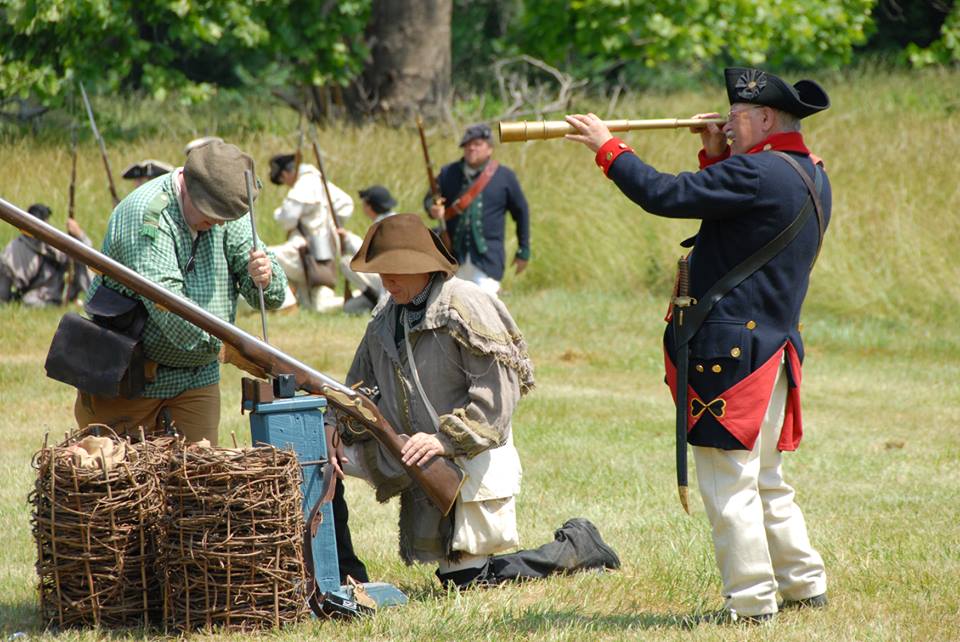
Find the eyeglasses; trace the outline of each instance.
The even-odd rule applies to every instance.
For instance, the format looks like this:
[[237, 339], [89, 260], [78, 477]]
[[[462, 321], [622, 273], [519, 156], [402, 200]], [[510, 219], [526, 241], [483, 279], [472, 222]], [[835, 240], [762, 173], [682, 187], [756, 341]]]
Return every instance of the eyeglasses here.
[[734, 111], [729, 111], [726, 118], [727, 122], [731, 122], [737, 117], [742, 114], [758, 109], [763, 107], [760, 105], [755, 105]]

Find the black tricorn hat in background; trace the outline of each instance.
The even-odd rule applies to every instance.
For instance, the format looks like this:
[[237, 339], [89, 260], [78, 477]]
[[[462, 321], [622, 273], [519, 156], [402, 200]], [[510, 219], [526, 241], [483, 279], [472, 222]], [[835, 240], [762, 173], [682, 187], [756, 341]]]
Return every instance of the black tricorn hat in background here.
[[174, 167], [166, 162], [150, 159], [145, 159], [145, 160], [132, 164], [125, 169], [122, 174], [122, 178], [131, 180], [134, 179], [145, 178], [152, 179], [173, 171]]
[[270, 182], [277, 185], [282, 185], [281, 174], [285, 169], [297, 169], [292, 167], [296, 157], [292, 154], [277, 154], [271, 158], [269, 163], [270, 167]]
[[746, 68], [728, 68], [724, 70], [727, 93], [730, 103], [746, 103], [772, 107], [791, 114], [801, 119], [826, 109], [830, 106], [829, 97], [823, 88], [812, 80], [801, 80], [791, 86], [780, 78], [758, 69]]

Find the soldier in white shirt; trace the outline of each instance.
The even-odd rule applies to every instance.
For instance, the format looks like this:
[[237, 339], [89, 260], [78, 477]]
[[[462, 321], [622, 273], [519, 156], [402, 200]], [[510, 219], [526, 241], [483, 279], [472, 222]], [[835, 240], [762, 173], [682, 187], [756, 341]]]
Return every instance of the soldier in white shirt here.
[[[333, 204], [336, 221], [330, 216], [320, 172], [312, 164], [302, 163], [297, 168], [294, 154], [280, 154], [270, 159], [270, 181], [276, 185], [287, 185], [290, 189], [281, 205], [274, 212], [274, 218], [288, 234], [285, 243], [269, 248], [275, 254], [289, 281], [296, 291], [296, 297], [301, 307], [321, 312], [340, 309], [344, 299], [336, 295], [332, 288], [336, 283], [336, 259], [340, 251], [338, 229], [342, 228], [345, 220], [351, 216], [354, 206], [352, 198], [344, 191], [328, 181], [327, 184]], [[300, 250], [306, 246], [323, 273], [329, 276], [328, 284], [309, 287]]]

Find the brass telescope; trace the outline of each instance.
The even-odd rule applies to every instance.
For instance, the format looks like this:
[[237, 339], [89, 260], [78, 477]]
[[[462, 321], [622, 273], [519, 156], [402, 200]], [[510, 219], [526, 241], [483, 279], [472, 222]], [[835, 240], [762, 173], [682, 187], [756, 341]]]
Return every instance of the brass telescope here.
[[[562, 137], [567, 134], [577, 133], [573, 126], [564, 121], [500, 121], [499, 126], [499, 138], [502, 143], [557, 138]], [[617, 132], [654, 129], [664, 129], [701, 126], [710, 123], [721, 125], [727, 121], [723, 118], [683, 119], [669, 118], [667, 119], [615, 120], [602, 121], [611, 132]]]

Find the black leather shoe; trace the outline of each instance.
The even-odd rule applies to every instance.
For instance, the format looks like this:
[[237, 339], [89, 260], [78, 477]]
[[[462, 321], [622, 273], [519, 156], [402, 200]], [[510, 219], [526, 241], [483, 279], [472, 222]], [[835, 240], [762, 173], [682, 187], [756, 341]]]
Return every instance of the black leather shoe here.
[[796, 600], [785, 600], [780, 607], [782, 609], [794, 609], [811, 608], [818, 609], [825, 608], [828, 604], [826, 592], [818, 595], [807, 598]]

